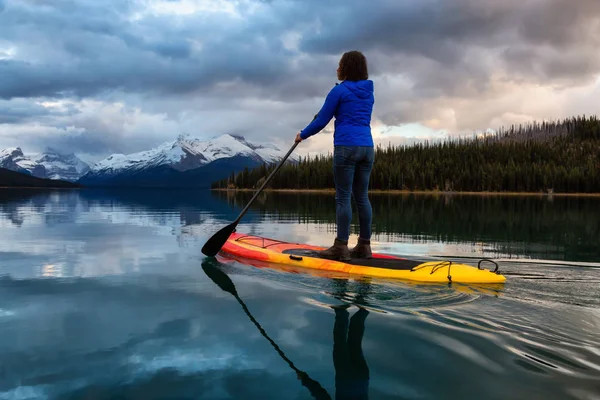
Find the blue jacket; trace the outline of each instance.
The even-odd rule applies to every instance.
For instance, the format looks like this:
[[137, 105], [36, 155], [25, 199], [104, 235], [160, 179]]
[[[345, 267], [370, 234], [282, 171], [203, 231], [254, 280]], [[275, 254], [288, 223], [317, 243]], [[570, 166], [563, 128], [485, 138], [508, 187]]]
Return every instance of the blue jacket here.
[[334, 145], [353, 146], [374, 146], [370, 127], [371, 117], [374, 101], [374, 89], [372, 80], [363, 80], [361, 81], [344, 81], [331, 89], [327, 96], [324, 104], [314, 120], [304, 129], [300, 133], [301, 138], [305, 139], [321, 131], [335, 115]]

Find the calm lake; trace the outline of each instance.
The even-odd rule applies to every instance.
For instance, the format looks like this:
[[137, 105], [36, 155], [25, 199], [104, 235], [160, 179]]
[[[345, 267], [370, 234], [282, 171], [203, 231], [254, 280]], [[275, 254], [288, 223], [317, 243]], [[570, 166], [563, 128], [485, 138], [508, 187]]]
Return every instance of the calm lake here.
[[[476, 264], [481, 256], [496, 259], [508, 282], [502, 286], [422, 285], [386, 280], [332, 279], [310, 271], [294, 273], [205, 258], [199, 249], [212, 234], [235, 219], [252, 194], [202, 191], [114, 190], [49, 191], [0, 189], [0, 399], [309, 399], [600, 399], [600, 197], [372, 195], [374, 214], [373, 251], [411, 256], [435, 256]], [[333, 195], [263, 193], [239, 224], [238, 231], [289, 241], [330, 246], [336, 233]], [[238, 298], [222, 289], [206, 273], [220, 271], [234, 283]]]

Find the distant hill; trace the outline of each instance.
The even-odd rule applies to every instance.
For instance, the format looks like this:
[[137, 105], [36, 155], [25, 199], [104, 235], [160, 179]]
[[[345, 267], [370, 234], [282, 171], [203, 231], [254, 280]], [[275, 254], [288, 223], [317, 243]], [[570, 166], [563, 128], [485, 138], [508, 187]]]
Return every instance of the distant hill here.
[[[590, 117], [582, 116], [555, 122], [534, 123], [503, 128], [493, 135], [474, 135], [470, 138], [449, 139], [445, 142], [423, 143], [410, 146], [399, 146], [377, 147], [374, 166], [370, 181], [370, 190], [505, 192], [600, 193], [600, 120], [595, 116]], [[335, 187], [331, 170], [332, 161], [331, 154], [300, 159], [297, 164], [285, 166], [276, 174], [270, 184], [272, 189], [331, 189]], [[215, 189], [226, 188], [253, 188], [275, 168], [274, 164], [265, 163], [257, 168], [240, 172], [224, 179], [215, 179], [211, 187]]]
[[0, 168], [0, 187], [23, 187], [40, 188], [44, 187], [51, 188], [76, 188], [81, 187], [81, 185], [66, 181], [50, 179], [40, 178], [27, 174], [28, 173], [17, 172], [4, 168]]

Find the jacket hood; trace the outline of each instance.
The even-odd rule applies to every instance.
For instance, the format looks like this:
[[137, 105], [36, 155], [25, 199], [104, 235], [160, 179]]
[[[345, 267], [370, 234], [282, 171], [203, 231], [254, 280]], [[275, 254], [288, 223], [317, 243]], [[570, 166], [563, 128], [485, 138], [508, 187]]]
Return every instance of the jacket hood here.
[[344, 81], [342, 84], [349, 90], [359, 98], [364, 99], [371, 97], [373, 94], [374, 88], [372, 80], [363, 80], [359, 81]]

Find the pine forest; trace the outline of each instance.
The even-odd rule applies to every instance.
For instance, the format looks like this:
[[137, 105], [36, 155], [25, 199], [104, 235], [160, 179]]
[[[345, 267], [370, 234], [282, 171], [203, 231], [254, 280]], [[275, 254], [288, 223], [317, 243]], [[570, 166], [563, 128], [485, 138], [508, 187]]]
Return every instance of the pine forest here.
[[[485, 192], [543, 192], [566, 193], [600, 193], [600, 121], [597, 116], [579, 116], [561, 121], [534, 123], [503, 128], [492, 134], [461, 138], [432, 143], [427, 142], [409, 146], [378, 146], [370, 182], [370, 190], [379, 190]], [[332, 154], [301, 158], [297, 162], [286, 162], [274, 176], [268, 187], [274, 189], [334, 189]], [[212, 183], [212, 189], [234, 188], [239, 189], [257, 188], [277, 165], [263, 165], [231, 174], [229, 178]]]

